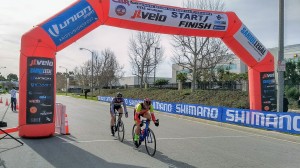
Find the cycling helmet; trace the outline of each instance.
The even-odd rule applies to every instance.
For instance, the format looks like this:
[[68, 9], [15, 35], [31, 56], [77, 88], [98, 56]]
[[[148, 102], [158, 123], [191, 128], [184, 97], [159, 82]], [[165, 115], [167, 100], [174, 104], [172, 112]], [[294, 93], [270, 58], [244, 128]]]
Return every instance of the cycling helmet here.
[[145, 104], [150, 105], [151, 105], [151, 100], [149, 98], [145, 98], [144, 101]]
[[122, 95], [119, 91], [116, 96], [116, 97], [121, 98], [122, 96]]

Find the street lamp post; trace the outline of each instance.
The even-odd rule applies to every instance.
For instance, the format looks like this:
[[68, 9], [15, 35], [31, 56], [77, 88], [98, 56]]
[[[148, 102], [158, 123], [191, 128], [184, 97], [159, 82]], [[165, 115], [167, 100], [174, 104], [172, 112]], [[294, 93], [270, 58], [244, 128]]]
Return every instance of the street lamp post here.
[[154, 56], [155, 61], [154, 74], [154, 83], [155, 85], [156, 77], [155, 79], [156, 74], [156, 70], [157, 60], [157, 55], [156, 57], [157, 50], [161, 49], [157, 47], [155, 47], [155, 56], [154, 54], [155, 58]]
[[94, 52], [88, 49], [84, 48], [78, 48], [81, 50], [85, 50], [89, 51], [92, 55], [92, 67], [91, 74], [92, 72], [91, 86], [91, 94], [93, 97], [93, 64], [94, 56]]
[[68, 69], [66, 67], [60, 66], [58, 67], [63, 68], [66, 70], [66, 85], [65, 83], [66, 93], [65, 91], [67, 97], [68, 87], [68, 83], [67, 79]]

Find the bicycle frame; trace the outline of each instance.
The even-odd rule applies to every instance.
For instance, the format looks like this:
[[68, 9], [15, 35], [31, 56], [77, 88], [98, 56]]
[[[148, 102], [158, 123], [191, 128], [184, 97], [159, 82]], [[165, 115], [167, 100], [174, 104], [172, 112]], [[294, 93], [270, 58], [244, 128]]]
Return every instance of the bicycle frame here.
[[144, 129], [141, 129], [140, 140], [140, 141], [144, 141], [145, 137], [149, 136], [148, 135], [148, 132], [150, 121], [144, 120], [141, 121], [143, 122], [141, 123], [146, 124]]
[[[154, 132], [150, 129], [149, 124], [150, 124], [150, 120], [143, 120], [142, 119], [141, 124], [145, 124], [145, 127], [142, 129], [141, 127], [140, 132], [138, 146], [136, 145], [137, 149], [141, 144], [143, 142], [145, 142], [145, 145], [147, 153], [151, 156], [155, 156], [154, 155], [156, 151], [156, 140]], [[136, 130], [136, 124], [134, 124], [132, 131], [132, 136], [134, 142], [135, 128]], [[143, 125], [140, 126], [143, 127]]]
[[[115, 111], [115, 116], [114, 125], [114, 129], [115, 133], [118, 132], [118, 137], [119, 141], [123, 142], [124, 138], [124, 134], [125, 130], [124, 128], [124, 124], [121, 118], [121, 115], [124, 113], [120, 113], [117, 111]], [[122, 128], [121, 130], [119, 129]]]

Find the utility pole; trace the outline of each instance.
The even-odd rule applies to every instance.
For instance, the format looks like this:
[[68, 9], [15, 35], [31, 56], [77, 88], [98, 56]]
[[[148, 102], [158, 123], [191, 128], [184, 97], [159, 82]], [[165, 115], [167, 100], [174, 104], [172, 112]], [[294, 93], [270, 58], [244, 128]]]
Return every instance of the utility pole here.
[[155, 85], [156, 77], [156, 71], [157, 61], [157, 57], [156, 53], [157, 55], [157, 50], [161, 49], [157, 47], [155, 47], [155, 53], [154, 57], [155, 61], [154, 74], [154, 83]]
[[65, 93], [67, 97], [68, 87], [68, 75], [67, 77], [68, 73], [68, 69], [66, 67], [60, 66], [58, 67], [63, 68], [67, 71], [65, 72], [66, 74], [65, 75], [66, 79], [65, 86], [66, 92]]
[[277, 67], [275, 71], [277, 71], [277, 110], [278, 112], [282, 112], [283, 110], [283, 103], [284, 85], [284, 71], [280, 70], [280, 72], [278, 68], [280, 66], [282, 66], [278, 64], [284, 63], [284, 0], [279, 0], [279, 41], [278, 54], [277, 63], [276, 61]]

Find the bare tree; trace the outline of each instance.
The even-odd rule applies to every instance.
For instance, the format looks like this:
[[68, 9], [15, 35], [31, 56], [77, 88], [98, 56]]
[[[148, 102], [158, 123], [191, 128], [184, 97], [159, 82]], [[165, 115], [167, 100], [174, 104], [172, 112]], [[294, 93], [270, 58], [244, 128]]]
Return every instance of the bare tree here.
[[83, 65], [79, 67], [75, 67], [74, 72], [74, 79], [78, 85], [82, 87], [89, 86], [90, 82], [90, 69], [88, 63], [89, 62], [85, 62], [84, 64], [83, 62]]
[[[154, 72], [157, 67], [158, 64], [162, 62], [163, 56], [163, 49], [161, 45], [160, 47], [160, 35], [158, 34], [146, 32], [139, 32], [134, 36], [132, 36], [129, 42], [129, 51], [130, 63], [132, 67], [132, 74], [138, 76], [139, 79], [140, 89], [144, 83], [149, 83], [148, 79], [153, 72]], [[159, 54], [155, 53], [155, 48], [160, 48], [160, 50]]]
[[94, 71], [96, 74], [96, 87], [97, 85], [100, 89], [101, 88], [104, 86], [108, 86], [112, 87], [112, 85], [118, 82], [120, 78], [122, 78], [124, 75], [123, 67], [119, 64], [114, 53], [111, 49], [105, 49], [105, 50], [101, 52], [101, 56], [96, 56], [96, 59], [94, 67], [96, 67]]
[[80, 67], [76, 67], [74, 70], [74, 77], [77, 83], [81, 86], [86, 86], [90, 85], [92, 80], [91, 67], [95, 68], [93, 70], [93, 86], [100, 88], [104, 86], [111, 86], [116, 83], [119, 79], [123, 77], [124, 73], [123, 71], [123, 67], [119, 65], [118, 60], [117, 62], [116, 57], [112, 50], [108, 49], [104, 49], [106, 50], [102, 51], [100, 57], [98, 53], [99, 52], [93, 51], [94, 62], [93, 60], [93, 67], [92, 65], [92, 60], [89, 60], [86, 62]]
[[[213, 38], [207, 37], [199, 37], [193, 36], [195, 37], [185, 36], [173, 36], [172, 44], [174, 48], [174, 57], [172, 58], [173, 62], [186, 69], [188, 69], [191, 71], [192, 81], [191, 91], [193, 92], [195, 88], [196, 79], [200, 80], [208, 74], [209, 72], [212, 76], [214, 73], [213, 69], [219, 64], [226, 61], [231, 58], [229, 58], [227, 53], [228, 49], [223, 43], [220, 39]], [[219, 0], [209, 0], [211, 1], [203, 0], [188, 0], [183, 2], [183, 6], [189, 8], [195, 8], [205, 10], [213, 10], [224, 11], [224, 4]]]

